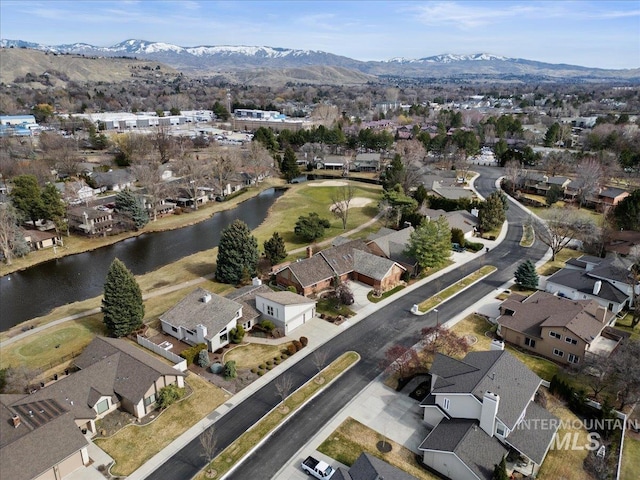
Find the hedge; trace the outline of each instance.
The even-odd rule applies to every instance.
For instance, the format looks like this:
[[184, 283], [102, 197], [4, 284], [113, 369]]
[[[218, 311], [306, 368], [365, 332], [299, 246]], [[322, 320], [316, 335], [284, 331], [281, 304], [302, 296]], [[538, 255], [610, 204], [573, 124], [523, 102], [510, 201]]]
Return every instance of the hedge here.
[[187, 364], [189, 365], [193, 364], [194, 360], [198, 356], [200, 351], [204, 349], [207, 349], [207, 345], [202, 343], [195, 345], [184, 350], [178, 355], [187, 360]]

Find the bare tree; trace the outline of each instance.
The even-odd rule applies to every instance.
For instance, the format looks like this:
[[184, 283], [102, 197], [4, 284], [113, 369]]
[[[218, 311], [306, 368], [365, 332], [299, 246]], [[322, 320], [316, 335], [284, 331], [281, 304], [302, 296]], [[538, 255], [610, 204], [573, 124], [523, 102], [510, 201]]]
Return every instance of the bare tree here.
[[190, 197], [194, 199], [194, 209], [197, 210], [198, 206], [197, 197], [202, 188], [210, 185], [208, 167], [205, 161], [197, 155], [185, 155], [179, 162], [178, 172], [182, 179], [183, 188], [187, 191]]
[[510, 183], [515, 192], [518, 188], [519, 182], [522, 180], [521, 177], [523, 170], [522, 166], [520, 162], [516, 160], [511, 160], [505, 163], [505, 177]]
[[150, 138], [146, 135], [134, 133], [122, 133], [114, 136], [113, 141], [118, 153], [116, 160], [119, 158], [119, 165], [126, 165], [144, 160], [148, 155], [152, 148], [152, 144]]
[[422, 329], [421, 333], [424, 338], [421, 354], [425, 363], [431, 363], [436, 353], [440, 353], [451, 356], [460, 356], [468, 351], [469, 346], [465, 339], [457, 335], [451, 330], [441, 325], [430, 327]]
[[203, 451], [201, 455], [205, 458], [207, 464], [211, 462], [215, 456], [217, 445], [217, 439], [215, 435], [215, 430], [213, 425], [208, 428], [204, 429], [202, 433], [199, 436], [200, 443], [202, 447]]
[[254, 141], [249, 144], [249, 147], [244, 158], [244, 166], [246, 170], [246, 173], [250, 175], [252, 179], [252, 183], [257, 184], [258, 180], [265, 177], [270, 172], [273, 167], [274, 161], [268, 151], [261, 142]]
[[176, 145], [175, 138], [170, 133], [172, 128], [168, 125], [159, 125], [154, 128], [151, 137], [151, 142], [159, 157], [160, 163], [164, 164], [167, 163], [176, 152]]
[[168, 197], [171, 190], [175, 185], [164, 181], [162, 177], [163, 168], [159, 158], [154, 155], [142, 158], [138, 160], [132, 165], [131, 169], [138, 183], [144, 192], [145, 198], [151, 209], [151, 214], [153, 221], [157, 221], [158, 206]]
[[385, 369], [386, 372], [395, 373], [402, 379], [407, 378], [423, 369], [420, 355], [416, 349], [400, 344], [396, 344], [388, 348], [385, 353], [385, 358], [381, 363], [381, 367]]
[[30, 369], [24, 366], [19, 366], [17, 367], [9, 367], [5, 373], [5, 385], [2, 393], [9, 393], [24, 394], [32, 387], [38, 376], [41, 372], [37, 370]]
[[595, 229], [593, 221], [588, 217], [573, 209], [565, 208], [549, 208], [546, 213], [543, 220], [534, 217], [531, 222], [534, 228], [536, 237], [551, 249], [552, 253], [552, 260], [555, 260], [556, 255], [574, 239], [581, 239], [585, 237], [592, 237]]
[[287, 397], [288, 397], [293, 387], [293, 378], [288, 374], [284, 374], [279, 376], [274, 385], [276, 389], [276, 394], [281, 400], [280, 405], [282, 405]]
[[316, 106], [311, 114], [311, 118], [319, 125], [322, 125], [326, 127], [329, 127], [336, 121], [339, 116], [339, 111], [337, 106], [324, 104], [320, 104]]
[[18, 222], [19, 222], [19, 215], [14, 206], [8, 203], [0, 204], [0, 251], [7, 265], [11, 265], [14, 254], [13, 248], [16, 237], [21, 234]]
[[347, 185], [339, 187], [333, 190], [331, 197], [332, 204], [331, 209], [335, 216], [342, 221], [343, 229], [346, 230], [350, 205], [355, 195], [355, 190], [351, 183], [347, 183]]
[[579, 206], [582, 207], [586, 199], [596, 193], [602, 181], [603, 171], [601, 164], [596, 158], [588, 157], [582, 160], [578, 165], [577, 170], [577, 177], [576, 181], [578, 185], [578, 196]]
[[312, 358], [313, 363], [319, 374], [323, 370], [326, 365], [328, 358], [329, 354], [328, 350], [324, 349], [319, 349], [314, 352]]
[[227, 187], [233, 175], [237, 173], [240, 162], [238, 151], [234, 149], [214, 147], [212, 157], [210, 161], [210, 169], [216, 186], [219, 190], [221, 196], [225, 196]]
[[79, 172], [80, 156], [77, 141], [73, 138], [66, 138], [56, 133], [44, 132], [40, 135], [39, 144], [42, 151], [44, 160], [51, 166], [57, 169], [59, 173], [63, 173], [73, 177]]

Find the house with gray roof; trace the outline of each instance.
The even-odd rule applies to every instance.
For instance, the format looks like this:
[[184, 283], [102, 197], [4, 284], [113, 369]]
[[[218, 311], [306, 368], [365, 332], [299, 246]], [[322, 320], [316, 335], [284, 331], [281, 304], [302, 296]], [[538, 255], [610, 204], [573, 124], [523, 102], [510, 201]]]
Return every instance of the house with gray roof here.
[[129, 169], [118, 169], [114, 170], [111, 170], [107, 172], [93, 172], [91, 176], [97, 187], [102, 191], [112, 191], [116, 192], [124, 190], [131, 187], [135, 182], [135, 178]]
[[268, 292], [259, 292], [255, 297], [255, 302], [257, 310], [261, 313], [263, 317], [274, 322], [282, 330], [285, 335], [289, 335], [291, 331], [312, 319], [315, 315], [316, 302], [296, 293], [287, 290], [283, 291], [271, 291], [270, 288]]
[[451, 229], [456, 228], [462, 231], [465, 238], [469, 239], [472, 238], [477, 228], [479, 221], [477, 217], [465, 210], [459, 210], [447, 212], [441, 209], [420, 208], [420, 213], [425, 216], [428, 220], [432, 219], [436, 219], [442, 216], [446, 219]]
[[417, 478], [366, 452], [363, 452], [348, 470], [341, 467], [337, 468], [332, 476], [332, 480], [415, 480]]
[[[187, 343], [194, 345], [201, 343], [206, 344], [209, 351], [213, 352], [223, 347], [229, 343], [229, 331], [237, 326], [239, 320], [243, 319], [243, 305], [236, 301], [210, 292], [202, 288], [197, 288], [186, 296], [176, 305], [160, 316], [161, 327], [164, 332]], [[244, 328], [250, 329], [252, 325], [248, 325]]]
[[[437, 353], [431, 368], [431, 392], [420, 404], [424, 409], [423, 420], [431, 430], [419, 448], [423, 455], [423, 463], [446, 477], [465, 480], [491, 479], [494, 468], [511, 449], [515, 450], [529, 460], [527, 473], [535, 474], [543, 462], [557, 430], [557, 424], [548, 420], [556, 418], [533, 402], [542, 380], [517, 359], [503, 349], [503, 344], [495, 342], [491, 351], [470, 352], [461, 360]], [[525, 436], [519, 431], [534, 423], [540, 428], [528, 430]]]
[[416, 259], [407, 255], [405, 251], [409, 245], [410, 236], [414, 229], [412, 225], [399, 230], [394, 230], [387, 228], [382, 228], [377, 232], [368, 237], [367, 245], [371, 251], [376, 255], [381, 256], [398, 263], [413, 275], [416, 275], [418, 270], [418, 263]]
[[586, 355], [609, 355], [621, 339], [605, 328], [615, 322], [615, 314], [594, 300], [571, 300], [545, 292], [539, 291], [528, 297], [520, 296], [507, 298], [500, 306], [500, 315], [497, 319], [499, 335], [506, 341], [539, 355], [566, 365], [581, 363]]
[[122, 409], [139, 418], [143, 417], [155, 409], [157, 394], [161, 388], [174, 384], [183, 388], [185, 374], [125, 340], [96, 337], [73, 362], [80, 370], [26, 395], [18, 394], [0, 394], [0, 417], [2, 432], [0, 436], [0, 478], [8, 478], [16, 480], [45, 480], [62, 478], [90, 463], [87, 447], [88, 441], [83, 433], [96, 434], [95, 422], [115, 409]]

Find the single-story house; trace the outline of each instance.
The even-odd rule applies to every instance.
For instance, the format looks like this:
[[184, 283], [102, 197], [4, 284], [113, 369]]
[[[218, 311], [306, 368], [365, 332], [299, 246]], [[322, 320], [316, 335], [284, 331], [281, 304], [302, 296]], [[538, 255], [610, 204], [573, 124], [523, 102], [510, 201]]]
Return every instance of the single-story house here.
[[401, 277], [408, 270], [399, 263], [389, 259], [360, 250], [353, 250], [354, 262], [354, 267], [352, 279], [371, 286], [375, 290], [383, 292], [391, 289], [401, 281]]
[[564, 364], [579, 364], [587, 354], [609, 355], [619, 339], [603, 337], [602, 334], [606, 327], [615, 321], [615, 314], [609, 311], [594, 300], [573, 300], [562, 298], [546, 292], [538, 291], [529, 297], [513, 294], [500, 305], [500, 315], [497, 319], [498, 333], [504, 340], [534, 353]]
[[40, 250], [46, 248], [51, 248], [57, 245], [62, 245], [62, 239], [59, 233], [54, 231], [41, 231], [37, 229], [23, 229], [23, 236], [28, 245], [34, 250]]
[[114, 191], [116, 192], [124, 190], [131, 187], [135, 181], [133, 174], [128, 169], [119, 169], [117, 170], [111, 170], [107, 172], [94, 172], [91, 177], [95, 182], [98, 188], [102, 191]]
[[436, 219], [442, 216], [446, 219], [451, 229], [456, 228], [462, 231], [466, 239], [472, 238], [477, 228], [479, 221], [477, 217], [465, 210], [459, 210], [447, 212], [443, 210], [439, 209], [438, 210], [426, 208], [421, 208], [419, 212], [428, 219]]
[[599, 191], [596, 197], [596, 201], [602, 206], [615, 206], [625, 198], [631, 195], [628, 191], [619, 188], [611, 187], [606, 187]]
[[[210, 292], [202, 288], [197, 288], [189, 294], [173, 307], [160, 316], [161, 327], [164, 332], [180, 340], [193, 345], [201, 343], [206, 344], [209, 351], [213, 352], [229, 344], [229, 331], [237, 326], [238, 320], [243, 318], [243, 305], [233, 300]], [[251, 328], [247, 325], [242, 326], [246, 328]]]
[[263, 318], [273, 321], [283, 331], [285, 335], [289, 335], [294, 329], [304, 324], [315, 316], [316, 302], [296, 293], [288, 291], [270, 291], [256, 294], [255, 299], [255, 304], [258, 311], [262, 314]]
[[367, 240], [367, 246], [373, 254], [384, 257], [397, 263], [406, 269], [412, 275], [416, 275], [418, 270], [418, 265], [417, 260], [406, 255], [405, 252], [409, 244], [410, 235], [415, 230], [411, 225], [400, 230], [395, 230], [383, 227], [377, 232], [370, 235]]

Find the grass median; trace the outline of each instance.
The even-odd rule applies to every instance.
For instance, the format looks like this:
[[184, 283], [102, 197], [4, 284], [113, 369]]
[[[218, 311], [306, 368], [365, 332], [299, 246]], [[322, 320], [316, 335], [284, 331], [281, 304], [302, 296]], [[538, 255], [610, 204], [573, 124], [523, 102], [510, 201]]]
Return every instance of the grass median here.
[[[255, 447], [284, 422], [289, 417], [293, 416], [298, 409], [309, 399], [327, 386], [342, 373], [359, 361], [360, 357], [356, 352], [346, 352], [333, 362], [315, 377], [285, 399], [281, 406], [275, 408], [261, 419], [257, 424], [245, 433], [223, 451], [202, 471], [196, 476], [196, 480], [218, 479], [223, 476]], [[315, 380], [322, 378], [322, 382]]]
[[498, 269], [495, 266], [487, 265], [468, 275], [459, 281], [419, 304], [419, 311], [425, 313], [447, 300], [475, 282], [491, 274]]

